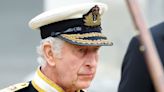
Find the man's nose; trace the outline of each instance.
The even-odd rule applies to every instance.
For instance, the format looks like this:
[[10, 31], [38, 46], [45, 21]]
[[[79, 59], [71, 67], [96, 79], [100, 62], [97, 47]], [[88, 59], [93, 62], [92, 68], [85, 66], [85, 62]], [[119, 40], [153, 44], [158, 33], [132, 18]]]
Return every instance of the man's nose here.
[[96, 53], [89, 53], [86, 58], [86, 60], [85, 65], [89, 67], [96, 67], [97, 66], [98, 56], [97, 57]]

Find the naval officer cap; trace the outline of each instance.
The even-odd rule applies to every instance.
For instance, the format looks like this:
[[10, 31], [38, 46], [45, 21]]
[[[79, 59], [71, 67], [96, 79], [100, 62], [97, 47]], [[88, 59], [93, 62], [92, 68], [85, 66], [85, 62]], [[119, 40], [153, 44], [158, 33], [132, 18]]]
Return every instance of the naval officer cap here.
[[106, 5], [102, 3], [84, 3], [86, 4], [81, 4], [64, 7], [56, 9], [53, 9], [42, 13], [34, 18], [29, 22], [29, 26], [33, 29], [39, 29], [41, 34], [41, 38], [44, 39], [48, 37], [56, 37], [61, 39], [69, 43], [77, 45], [88, 46], [108, 46], [112, 45], [112, 42], [108, 41], [106, 36], [103, 35], [101, 31], [102, 31], [101, 24], [101, 17], [103, 13], [107, 10], [107, 5]]

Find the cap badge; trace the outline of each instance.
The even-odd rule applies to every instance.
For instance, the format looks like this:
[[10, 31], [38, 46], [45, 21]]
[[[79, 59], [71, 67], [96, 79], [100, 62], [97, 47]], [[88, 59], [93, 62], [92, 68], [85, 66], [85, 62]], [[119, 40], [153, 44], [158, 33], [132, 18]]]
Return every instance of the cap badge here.
[[86, 26], [93, 27], [99, 26], [101, 24], [101, 20], [99, 12], [99, 8], [96, 4], [88, 13], [84, 15], [84, 23], [85, 21], [84, 25]]

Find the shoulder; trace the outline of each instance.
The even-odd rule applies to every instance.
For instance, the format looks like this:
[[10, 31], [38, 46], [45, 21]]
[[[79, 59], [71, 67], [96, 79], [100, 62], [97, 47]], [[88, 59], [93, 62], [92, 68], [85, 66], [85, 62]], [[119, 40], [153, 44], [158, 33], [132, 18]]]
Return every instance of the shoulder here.
[[23, 82], [25, 83], [21, 83], [15, 84], [13, 85], [8, 87], [1, 90], [0, 91], [1, 92], [13, 92], [18, 91], [25, 88], [29, 86], [29, 82]]
[[157, 24], [150, 28], [151, 32], [154, 34], [159, 33], [157, 32], [164, 33], [163, 31], [164, 29], [164, 22], [160, 22], [162, 23]]
[[154, 26], [150, 28], [152, 35], [156, 43], [160, 40], [163, 44], [164, 38], [164, 22], [161, 23], [157, 24]]

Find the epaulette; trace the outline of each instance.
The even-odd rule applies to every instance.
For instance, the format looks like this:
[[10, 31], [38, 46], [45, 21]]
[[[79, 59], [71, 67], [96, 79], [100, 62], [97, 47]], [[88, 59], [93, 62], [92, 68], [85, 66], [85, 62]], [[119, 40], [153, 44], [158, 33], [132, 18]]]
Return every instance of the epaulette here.
[[0, 91], [1, 92], [14, 92], [20, 90], [29, 86], [29, 83], [27, 82], [23, 83], [19, 83], [8, 87], [1, 90]]

